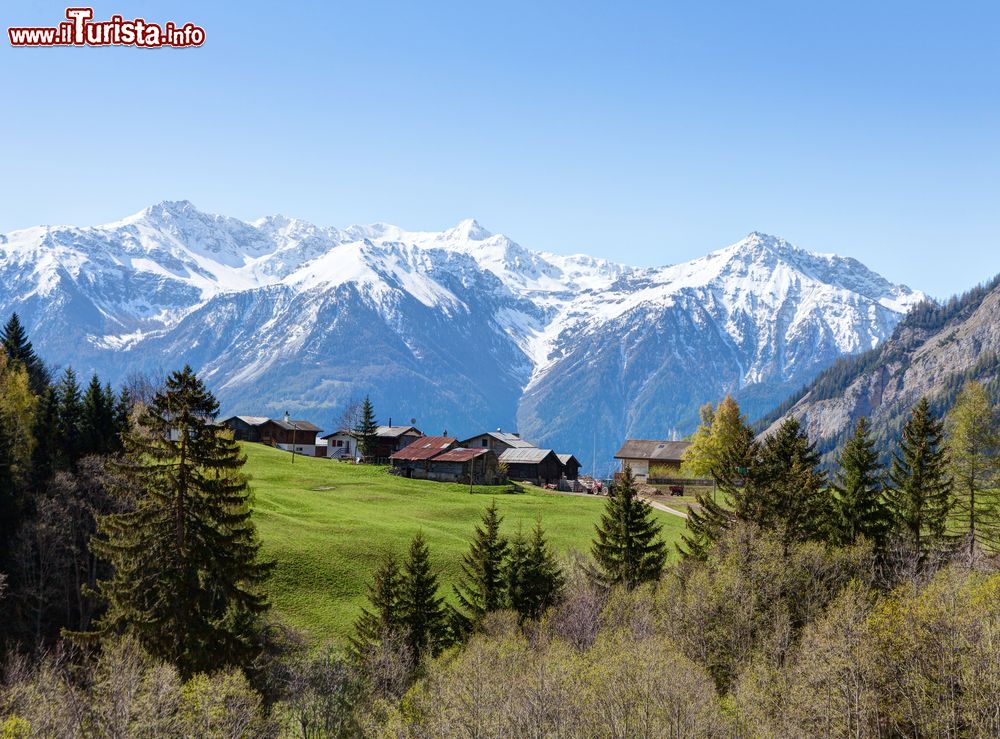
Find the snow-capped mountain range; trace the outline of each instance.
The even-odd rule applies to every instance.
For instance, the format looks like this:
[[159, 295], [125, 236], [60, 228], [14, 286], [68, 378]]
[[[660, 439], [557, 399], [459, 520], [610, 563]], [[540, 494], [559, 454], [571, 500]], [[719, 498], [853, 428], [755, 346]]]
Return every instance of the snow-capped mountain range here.
[[652, 439], [693, 430], [700, 404], [734, 392], [750, 415], [764, 412], [841, 355], [867, 350], [889, 335], [904, 312], [924, 295], [888, 281], [855, 260], [806, 252], [778, 238], [755, 232], [733, 245], [682, 265], [639, 269], [600, 259], [532, 251], [469, 220], [443, 232], [412, 232], [381, 223], [335, 230], [276, 215], [250, 223], [203, 212], [185, 201], [161, 203], [116, 223], [93, 227], [36, 227], [0, 235], [0, 312], [20, 312], [40, 353], [53, 365], [72, 365], [82, 374], [93, 370], [115, 383], [135, 371], [158, 372], [190, 362], [215, 389], [225, 411], [270, 416], [289, 411], [331, 429], [339, 407], [368, 392], [383, 419], [415, 420], [425, 432], [471, 434], [486, 428], [515, 428], [533, 442], [576, 454], [586, 467], [604, 473], [619, 442], [627, 436]]

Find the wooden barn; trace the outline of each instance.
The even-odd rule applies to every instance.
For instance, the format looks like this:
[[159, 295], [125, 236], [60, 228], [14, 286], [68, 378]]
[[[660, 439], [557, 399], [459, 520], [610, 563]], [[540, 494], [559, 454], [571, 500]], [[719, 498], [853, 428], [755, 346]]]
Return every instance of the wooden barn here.
[[429, 479], [431, 458], [457, 447], [457, 438], [442, 436], [422, 436], [404, 448], [391, 454], [389, 458], [395, 472], [404, 477], [420, 479]]
[[498, 469], [498, 456], [490, 449], [455, 448], [441, 453], [429, 460], [428, 479], [442, 481], [492, 485], [502, 482]]
[[563, 467], [563, 476], [569, 480], [576, 480], [579, 476], [579, 470], [581, 465], [574, 455], [570, 454], [556, 454]]
[[684, 452], [690, 446], [690, 442], [653, 440], [628, 439], [614, 457], [620, 461], [622, 471], [629, 465], [636, 480], [642, 482], [658, 478], [677, 478], [681, 476], [681, 466]]
[[518, 448], [536, 448], [533, 444], [521, 438], [519, 434], [510, 432], [504, 432], [499, 428], [495, 431], [482, 433], [459, 442], [460, 446], [468, 448], [492, 449], [498, 456], [509, 449]]
[[394, 453], [403, 449], [424, 436], [420, 430], [413, 426], [396, 426], [388, 425], [378, 427], [376, 432], [375, 449], [369, 456], [374, 460], [381, 460], [390, 459]]
[[261, 442], [260, 433], [260, 427], [271, 419], [266, 417], [248, 416], [233, 416], [218, 422], [220, 425], [230, 429], [234, 432], [234, 437], [236, 441]]
[[507, 476], [513, 480], [520, 480], [529, 481], [539, 485], [550, 484], [557, 484], [562, 474], [563, 466], [557, 455], [551, 450], [532, 447], [512, 448], [505, 451], [500, 455], [500, 461], [507, 465]]

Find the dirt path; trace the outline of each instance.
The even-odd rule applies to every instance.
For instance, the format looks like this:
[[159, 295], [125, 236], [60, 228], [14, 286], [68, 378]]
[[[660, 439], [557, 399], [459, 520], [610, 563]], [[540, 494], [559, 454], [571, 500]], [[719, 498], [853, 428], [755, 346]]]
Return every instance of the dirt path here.
[[647, 498], [642, 498], [653, 507], [657, 509], [677, 516], [682, 518], [687, 519], [688, 515], [657, 501]]

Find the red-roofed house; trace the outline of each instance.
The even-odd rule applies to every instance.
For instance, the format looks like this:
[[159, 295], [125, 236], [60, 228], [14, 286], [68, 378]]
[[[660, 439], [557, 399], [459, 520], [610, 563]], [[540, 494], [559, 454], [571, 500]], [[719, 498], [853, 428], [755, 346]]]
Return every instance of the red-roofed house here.
[[395, 473], [409, 478], [456, 482], [469, 482], [471, 476], [473, 484], [494, 484], [499, 482], [497, 455], [491, 449], [466, 449], [457, 447], [457, 441], [454, 437], [428, 436], [419, 439], [391, 455], [390, 459]]

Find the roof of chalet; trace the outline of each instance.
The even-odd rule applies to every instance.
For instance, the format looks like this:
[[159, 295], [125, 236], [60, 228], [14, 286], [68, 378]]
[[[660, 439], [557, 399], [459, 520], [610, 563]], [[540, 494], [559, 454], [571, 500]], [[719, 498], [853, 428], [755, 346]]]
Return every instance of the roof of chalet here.
[[570, 460], [574, 460], [579, 467], [580, 464], [579, 460], [577, 460], [573, 454], [556, 454], [561, 463], [565, 465], [569, 464]]
[[435, 436], [423, 436], [402, 449], [397, 451], [390, 456], [390, 460], [410, 461], [427, 460], [448, 449], [458, 442], [454, 437]]
[[332, 432], [324, 435], [318, 438], [324, 439], [328, 439], [338, 435], [343, 435], [354, 436], [354, 432], [348, 429], [342, 428]]
[[528, 447], [526, 448], [513, 448], [505, 450], [499, 457], [500, 461], [507, 463], [524, 464], [536, 464], [541, 462], [550, 455], [556, 456], [551, 449], [540, 449], [536, 447]]
[[266, 419], [279, 427], [288, 430], [321, 432], [321, 428], [303, 419], [290, 419], [287, 423], [282, 419]]
[[422, 432], [414, 426], [387, 426], [383, 425], [377, 427], [376, 436], [380, 437], [397, 438], [405, 434], [410, 431], [414, 432], [418, 435], [422, 435]]
[[251, 416], [245, 415], [235, 415], [221, 421], [219, 423], [223, 424], [234, 419], [238, 419], [251, 426], [256, 426], [264, 424], [270, 419], [266, 417]]
[[440, 454], [432, 459], [433, 462], [465, 462], [475, 458], [489, 454], [492, 450], [485, 448], [456, 448]]
[[523, 439], [517, 434], [508, 432], [496, 431], [490, 431], [474, 435], [461, 442], [462, 445], [471, 442], [472, 440], [481, 436], [489, 436], [497, 440], [510, 447], [519, 448], [534, 448], [534, 445]]
[[615, 459], [638, 459], [672, 461], [681, 461], [685, 450], [690, 446], [691, 442], [678, 441], [646, 440], [628, 439], [615, 455]]

